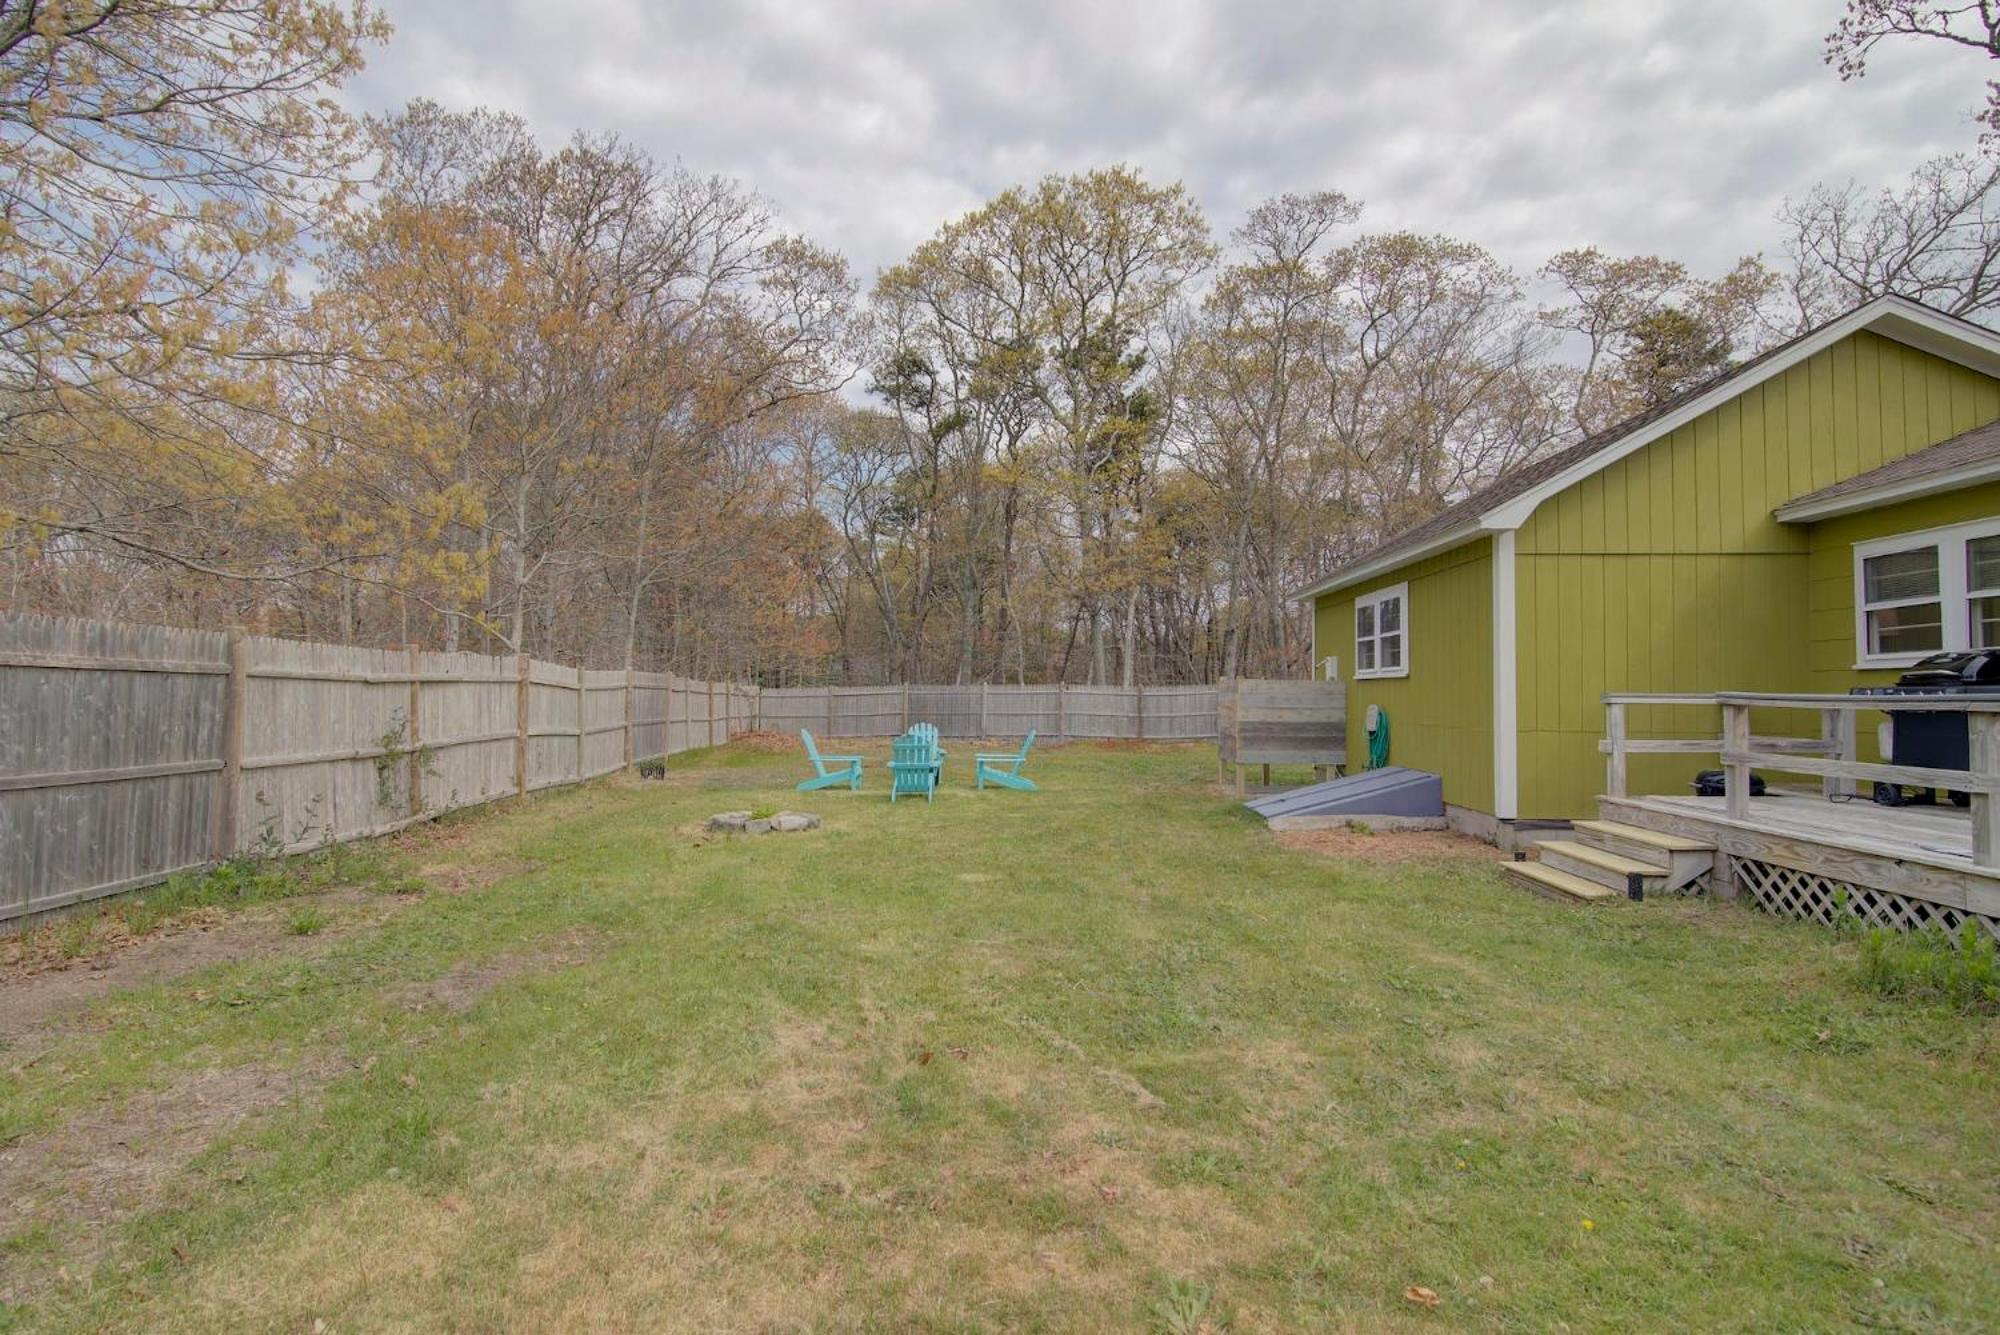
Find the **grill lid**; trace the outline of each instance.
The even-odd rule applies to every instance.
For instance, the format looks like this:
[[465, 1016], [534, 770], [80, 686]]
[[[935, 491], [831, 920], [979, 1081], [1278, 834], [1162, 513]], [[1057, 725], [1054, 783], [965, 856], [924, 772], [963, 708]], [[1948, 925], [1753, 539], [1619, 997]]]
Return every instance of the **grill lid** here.
[[1897, 687], [1913, 688], [1944, 689], [2000, 686], [2000, 650], [1978, 650], [1969, 652], [1949, 652], [1931, 655], [1920, 661], [1898, 678]]

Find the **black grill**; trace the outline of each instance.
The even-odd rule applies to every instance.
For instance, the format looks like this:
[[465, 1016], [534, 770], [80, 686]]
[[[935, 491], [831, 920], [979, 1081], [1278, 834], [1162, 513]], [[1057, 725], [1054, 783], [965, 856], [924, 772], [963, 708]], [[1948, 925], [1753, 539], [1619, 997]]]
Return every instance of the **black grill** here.
[[[2000, 699], [2000, 649], [1936, 654], [1921, 660], [1890, 686], [1853, 688], [1852, 695], [1875, 697], [1956, 696]], [[1892, 723], [1891, 764], [1962, 770], [1969, 768], [1969, 738], [1966, 713], [1946, 711], [1899, 711], [1885, 706]], [[1874, 799], [1886, 805], [1936, 802], [1936, 791], [1879, 783], [1874, 786]], [[1948, 796], [1961, 807], [1970, 801], [1965, 793], [1954, 791]]]

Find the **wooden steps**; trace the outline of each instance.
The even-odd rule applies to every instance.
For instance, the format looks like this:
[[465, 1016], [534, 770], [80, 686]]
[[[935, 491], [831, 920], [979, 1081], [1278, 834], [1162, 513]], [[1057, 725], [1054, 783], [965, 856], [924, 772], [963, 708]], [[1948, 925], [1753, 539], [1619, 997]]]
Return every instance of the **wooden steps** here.
[[1706, 878], [1714, 867], [1715, 847], [1711, 843], [1624, 823], [1600, 820], [1574, 822], [1572, 828], [1578, 842], [1640, 862], [1663, 867], [1667, 874], [1658, 887], [1649, 882], [1645, 887], [1648, 893], [1663, 893], [1680, 891]]
[[1604, 820], [1587, 820], [1572, 822], [1572, 830], [1580, 834], [1595, 834], [1665, 851], [1714, 852], [1714, 845], [1672, 834], [1623, 823]]
[[1522, 887], [1560, 902], [1586, 904], [1621, 898], [1622, 894], [1595, 882], [1537, 862], [1515, 862], [1502, 864], [1503, 877]]
[[1664, 893], [1671, 869], [1661, 863], [1632, 858], [1623, 854], [1575, 841], [1554, 840], [1541, 842], [1535, 846], [1535, 856], [1540, 863], [1629, 895], [1632, 877], [1639, 878], [1642, 890], [1648, 893]]
[[1574, 839], [1551, 839], [1528, 846], [1533, 860], [1508, 864], [1502, 869], [1511, 882], [1560, 902], [1589, 904], [1679, 891], [1707, 876], [1713, 865], [1714, 846], [1689, 839], [1616, 822], [1598, 820], [1573, 823]]

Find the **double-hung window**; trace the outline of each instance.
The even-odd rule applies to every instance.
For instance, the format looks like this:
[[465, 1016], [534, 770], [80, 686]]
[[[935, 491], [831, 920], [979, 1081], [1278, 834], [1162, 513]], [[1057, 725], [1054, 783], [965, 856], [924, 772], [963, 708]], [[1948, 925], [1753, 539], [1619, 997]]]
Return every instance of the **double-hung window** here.
[[[1355, 602], [1355, 678], [1401, 677], [1408, 675], [1408, 584], [1398, 584], [1357, 598]], [[2000, 595], [1996, 595], [1996, 615], [2000, 615]]]
[[1858, 659], [1861, 666], [1905, 666], [1924, 655], [1949, 650], [2000, 648], [2000, 518], [1856, 544], [1855, 559]]

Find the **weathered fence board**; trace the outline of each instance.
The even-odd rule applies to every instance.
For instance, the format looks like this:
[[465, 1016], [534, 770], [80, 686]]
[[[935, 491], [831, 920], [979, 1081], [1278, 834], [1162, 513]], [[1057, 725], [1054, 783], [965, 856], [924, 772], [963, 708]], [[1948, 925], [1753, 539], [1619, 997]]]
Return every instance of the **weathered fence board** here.
[[45, 911], [209, 860], [214, 855], [229, 678], [227, 634], [0, 614], [0, 773], [13, 781], [0, 790], [0, 920]]
[[1197, 740], [1215, 737], [1215, 687], [1019, 686], [973, 684], [765, 689], [757, 696], [758, 726], [766, 731], [793, 732], [803, 728], [824, 736], [891, 737], [915, 722], [932, 723], [945, 738], [1020, 737], [1032, 730], [1047, 738], [1125, 738], [1153, 740]]
[[753, 724], [754, 689], [637, 672], [624, 671], [587, 670], [507, 656], [369, 649], [208, 632], [0, 614], [0, 923], [150, 883], [242, 851], [295, 850], [386, 832], [426, 816], [516, 793], [615, 772], [628, 763], [726, 740]]
[[466, 653], [425, 653], [418, 656], [417, 670], [421, 672], [418, 747], [423, 805], [429, 809], [448, 809], [482, 802], [514, 792], [517, 660]]
[[239, 849], [296, 850], [391, 829], [408, 819], [408, 770], [399, 761], [408, 744], [409, 656], [400, 652], [253, 637], [247, 642], [248, 663], [243, 712], [241, 769], [236, 800], [241, 813]]
[[1225, 679], [1218, 690], [1219, 759], [1223, 765], [1280, 764], [1342, 765], [1346, 763], [1346, 690], [1344, 682], [1247, 679]]

